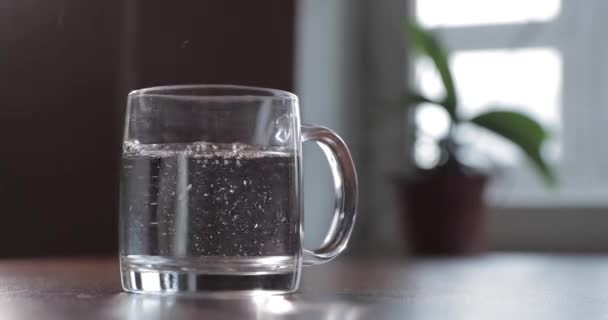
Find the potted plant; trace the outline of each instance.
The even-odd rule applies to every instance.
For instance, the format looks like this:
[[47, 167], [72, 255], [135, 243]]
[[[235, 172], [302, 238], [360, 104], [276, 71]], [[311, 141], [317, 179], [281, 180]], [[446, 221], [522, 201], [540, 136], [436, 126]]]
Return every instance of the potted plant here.
[[430, 58], [440, 77], [445, 94], [444, 98], [435, 100], [416, 92], [409, 92], [406, 103], [411, 107], [415, 107], [422, 103], [429, 103], [442, 107], [449, 116], [450, 127], [446, 134], [437, 141], [440, 151], [440, 162], [432, 169], [416, 169], [413, 175], [399, 182], [399, 190], [403, 203], [409, 245], [414, 254], [466, 254], [476, 252], [483, 248], [484, 228], [487, 209], [484, 200], [484, 193], [488, 180], [488, 175], [463, 163], [458, 155], [461, 148], [456, 136], [456, 129], [464, 123], [471, 124], [483, 130], [488, 130], [518, 146], [531, 162], [548, 185], [555, 185], [555, 175], [541, 154], [541, 147], [548, 137], [547, 131], [533, 118], [518, 112], [494, 108], [466, 119], [460, 115], [458, 98], [446, 52], [433, 34], [414, 24], [407, 25], [410, 44], [417, 53]]

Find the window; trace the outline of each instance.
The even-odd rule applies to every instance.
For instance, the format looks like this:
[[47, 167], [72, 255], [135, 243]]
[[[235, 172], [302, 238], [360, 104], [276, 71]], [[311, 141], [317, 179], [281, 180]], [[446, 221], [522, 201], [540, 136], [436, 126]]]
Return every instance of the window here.
[[447, 27], [517, 23], [523, 23], [533, 21], [546, 21], [554, 19], [558, 14], [560, 10], [560, 0], [466, 0], [453, 1], [445, 0], [418, 0], [416, 14], [419, 22], [428, 27], [438, 27], [442, 26]]
[[[608, 206], [608, 171], [603, 168], [608, 165], [608, 148], [603, 142], [608, 120], [607, 72], [604, 61], [608, 51], [601, 35], [605, 23], [602, 14], [608, 9], [608, 5], [600, 0], [578, 3], [574, 0], [459, 0], [416, 0], [414, 13], [420, 24], [435, 31], [450, 51], [450, 61], [460, 99], [462, 116], [466, 117], [492, 106], [514, 108], [530, 114], [543, 123], [552, 132], [552, 139], [545, 147], [545, 154], [556, 169], [560, 182], [558, 190], [547, 190], [518, 150], [501, 139], [480, 129], [464, 127], [458, 132], [459, 138], [481, 155], [477, 161], [485, 161], [497, 169], [497, 176], [488, 195], [495, 206], [517, 207], [552, 206]], [[422, 105], [417, 112], [416, 119], [420, 132], [415, 151], [417, 162], [431, 166], [439, 153], [431, 141], [447, 130], [447, 117], [437, 108]], [[415, 64], [416, 84], [428, 96], [441, 96], [439, 80], [429, 61], [420, 58]]]

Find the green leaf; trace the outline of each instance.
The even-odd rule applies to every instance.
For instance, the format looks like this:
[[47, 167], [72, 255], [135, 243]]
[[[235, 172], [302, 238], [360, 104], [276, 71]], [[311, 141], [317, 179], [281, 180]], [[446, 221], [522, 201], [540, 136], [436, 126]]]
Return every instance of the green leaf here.
[[509, 111], [490, 111], [478, 115], [470, 120], [472, 123], [489, 130], [507, 139], [519, 147], [526, 154], [528, 158], [535, 166], [539, 173], [544, 179], [548, 186], [553, 186], [556, 184], [556, 179], [552, 170], [547, 164], [541, 154], [541, 147], [548, 137], [546, 130], [537, 122], [533, 119], [521, 113]]
[[441, 78], [446, 94], [444, 101], [440, 104], [445, 108], [454, 122], [458, 122], [456, 108], [458, 104], [453, 78], [448, 63], [448, 56], [446, 52], [442, 47], [440, 43], [431, 32], [427, 31], [413, 23], [408, 23], [407, 28], [409, 39], [414, 48], [422, 54], [427, 56], [431, 59], [437, 70]]
[[405, 98], [405, 103], [409, 106], [414, 106], [423, 103], [439, 104], [438, 102], [431, 99], [421, 94], [415, 93], [409, 93]]

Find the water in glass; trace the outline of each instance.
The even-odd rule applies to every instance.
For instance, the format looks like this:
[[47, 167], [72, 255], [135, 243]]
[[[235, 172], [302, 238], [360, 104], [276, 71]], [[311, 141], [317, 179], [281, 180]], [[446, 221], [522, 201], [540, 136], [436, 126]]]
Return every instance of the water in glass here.
[[268, 291], [282, 291], [297, 287], [300, 249], [300, 205], [297, 194], [297, 158], [293, 151], [283, 148], [266, 147], [262, 149], [246, 144], [216, 144], [203, 142], [162, 144], [141, 144], [136, 141], [126, 141], [122, 160], [121, 193], [121, 264], [123, 268], [125, 286], [133, 291], [181, 292], [186, 291], [236, 291], [253, 288]]

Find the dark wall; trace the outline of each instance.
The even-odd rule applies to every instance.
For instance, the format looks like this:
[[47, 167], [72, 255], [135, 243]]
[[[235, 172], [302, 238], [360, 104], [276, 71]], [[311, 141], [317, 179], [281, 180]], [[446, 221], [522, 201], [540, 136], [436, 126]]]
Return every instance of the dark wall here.
[[244, 1], [240, 0], [206, 1], [179, 1], [179, 5], [167, 6], [167, 1], [145, 1], [145, 6], [132, 5], [124, 10], [132, 12], [126, 20], [125, 36], [123, 42], [135, 54], [126, 58], [131, 66], [135, 68], [137, 76], [136, 82], [138, 86], [147, 86], [170, 83], [233, 83], [273, 87], [281, 89], [291, 89], [292, 83], [293, 1], [278, 0], [266, 1]]
[[292, 1], [182, 1], [178, 2], [152, 1], [124, 1], [36, 0], [5, 0], [0, 3], [0, 227], [0, 256], [114, 253], [117, 245], [117, 174], [125, 93], [132, 89], [152, 85], [182, 83], [234, 83], [292, 89], [293, 5]]

